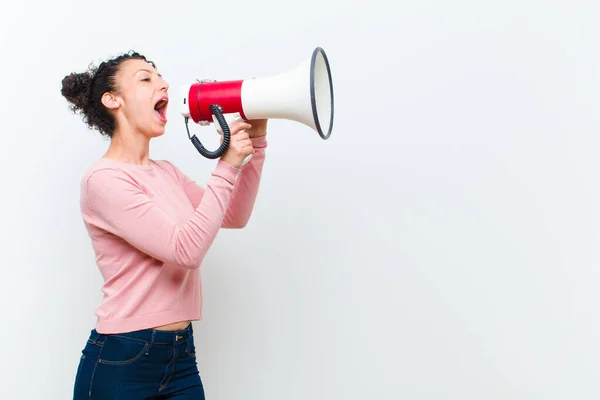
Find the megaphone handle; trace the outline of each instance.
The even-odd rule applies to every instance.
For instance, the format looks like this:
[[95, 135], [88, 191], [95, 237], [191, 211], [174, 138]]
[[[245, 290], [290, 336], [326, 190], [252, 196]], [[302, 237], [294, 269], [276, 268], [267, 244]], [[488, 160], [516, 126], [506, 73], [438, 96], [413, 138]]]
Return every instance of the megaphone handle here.
[[[239, 113], [232, 113], [228, 114], [223, 114], [223, 118], [224, 118], [228, 125], [230, 125], [243, 120]], [[219, 125], [216, 115], [215, 115], [213, 119], [218, 134], [222, 135], [223, 133], [222, 129], [219, 129]], [[252, 158], [252, 154], [249, 154], [243, 161], [240, 166], [240, 168], [247, 164], [250, 160]]]
[[[210, 104], [210, 108], [217, 120], [223, 132], [223, 141], [218, 149], [214, 151], [210, 151], [205, 148], [197, 137], [194, 135], [190, 137], [188, 127], [188, 136], [194, 146], [200, 154], [207, 158], [211, 159], [215, 159], [221, 157], [227, 150], [229, 146], [230, 140], [230, 131], [227, 123], [224, 118], [222, 113], [220, 107], [214, 104]], [[186, 128], [187, 126], [187, 117], [186, 119]]]
[[241, 167], [242, 167], [248, 163], [252, 157], [253, 155], [251, 154], [247, 156], [244, 160], [240, 166]]

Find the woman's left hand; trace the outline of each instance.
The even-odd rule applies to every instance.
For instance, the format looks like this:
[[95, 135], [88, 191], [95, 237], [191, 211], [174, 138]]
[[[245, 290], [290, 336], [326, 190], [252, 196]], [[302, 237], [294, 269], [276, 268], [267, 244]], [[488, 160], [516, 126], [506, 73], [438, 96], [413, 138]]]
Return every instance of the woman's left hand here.
[[248, 133], [250, 138], [255, 138], [260, 137], [266, 135], [267, 131], [267, 125], [268, 119], [256, 119], [252, 120], [245, 121], [252, 126], [244, 131]]

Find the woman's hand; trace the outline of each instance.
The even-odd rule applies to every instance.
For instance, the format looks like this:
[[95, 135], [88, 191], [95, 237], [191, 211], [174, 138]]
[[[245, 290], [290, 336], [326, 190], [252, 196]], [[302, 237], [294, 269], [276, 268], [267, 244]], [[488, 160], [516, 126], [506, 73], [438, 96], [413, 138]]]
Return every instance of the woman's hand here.
[[[228, 148], [224, 155], [220, 158], [224, 161], [235, 168], [240, 168], [243, 162], [248, 155], [253, 154], [254, 150], [248, 131], [251, 127], [251, 125], [245, 122], [238, 122], [231, 125], [230, 130], [230, 143]], [[221, 136], [221, 141], [224, 139]]]

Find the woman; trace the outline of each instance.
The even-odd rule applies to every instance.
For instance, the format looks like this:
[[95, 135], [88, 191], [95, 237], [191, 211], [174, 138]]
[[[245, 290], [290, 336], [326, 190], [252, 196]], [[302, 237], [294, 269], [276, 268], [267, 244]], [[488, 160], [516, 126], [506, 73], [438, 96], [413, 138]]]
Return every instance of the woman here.
[[[73, 73], [63, 78], [61, 94], [71, 103], [72, 112], [83, 114], [84, 123], [112, 139], [105, 155], [90, 166], [81, 182], [81, 212], [104, 280], [102, 300], [96, 311], [97, 322], [83, 350], [74, 385], [74, 399], [204, 399], [203, 386], [197, 369], [191, 321], [201, 319], [202, 294], [199, 267], [220, 228], [243, 228], [249, 220], [256, 198], [265, 157], [267, 120], [258, 120], [238, 123], [231, 127], [231, 140], [228, 150], [217, 162], [206, 187], [199, 186], [169, 161], [151, 159], [149, 155], [150, 139], [164, 135], [169, 85], [156, 70], [154, 64], [138, 53], [131, 52], [104, 62], [84, 73]], [[248, 154], [254, 154], [247, 164], [240, 167]]]

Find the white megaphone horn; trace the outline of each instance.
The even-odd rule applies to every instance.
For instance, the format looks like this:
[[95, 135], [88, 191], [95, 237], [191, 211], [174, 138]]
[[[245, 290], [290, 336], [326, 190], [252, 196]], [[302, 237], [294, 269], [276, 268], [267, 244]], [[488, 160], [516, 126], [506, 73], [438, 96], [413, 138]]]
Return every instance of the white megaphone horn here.
[[198, 151], [205, 157], [214, 159], [222, 156], [228, 148], [230, 138], [229, 125], [237, 120], [270, 119], [282, 119], [295, 121], [303, 124], [315, 130], [324, 141], [330, 137], [333, 128], [334, 110], [334, 98], [332, 77], [329, 62], [325, 52], [322, 48], [316, 47], [308, 60], [292, 70], [275, 76], [226, 81], [202, 80], [183, 87], [180, 97], [180, 114], [185, 117], [186, 127], [189, 119], [200, 125], [208, 125], [213, 122], [215, 127], [224, 137], [220, 147], [214, 151], [207, 151], [195, 135], [190, 136], [188, 127], [188, 136]]

